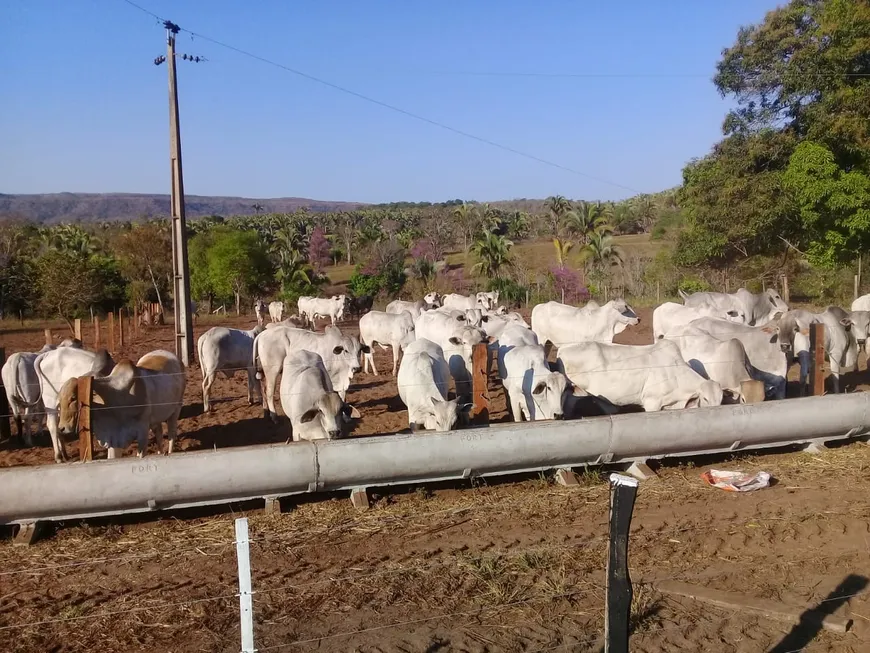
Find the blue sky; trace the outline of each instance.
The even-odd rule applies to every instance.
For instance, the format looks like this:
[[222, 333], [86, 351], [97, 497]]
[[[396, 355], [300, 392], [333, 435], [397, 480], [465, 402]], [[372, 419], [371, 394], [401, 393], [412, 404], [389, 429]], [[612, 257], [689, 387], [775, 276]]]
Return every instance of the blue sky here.
[[[622, 186], [618, 187], [548, 166], [429, 125], [183, 33], [178, 37], [178, 51], [207, 56], [208, 63], [178, 62], [186, 192], [192, 194], [261, 197], [298, 196], [318, 199], [367, 201], [473, 199], [482, 201], [561, 194], [574, 198], [613, 199], [675, 186], [688, 159], [704, 155], [718, 138], [728, 101], [720, 98], [710, 80], [722, 48], [733, 44], [739, 25], [757, 22], [776, 4], [770, 0], [602, 2], [558, 0], [395, 0], [391, 1], [267, 0], [137, 0], [138, 4], [186, 28], [447, 125]], [[152, 59], [165, 52], [164, 30], [153, 19], [120, 0], [3, 0], [0, 23], [0, 86], [0, 192], [169, 192], [166, 66], [154, 67]], [[590, 77], [513, 76], [500, 73], [594, 74]]]

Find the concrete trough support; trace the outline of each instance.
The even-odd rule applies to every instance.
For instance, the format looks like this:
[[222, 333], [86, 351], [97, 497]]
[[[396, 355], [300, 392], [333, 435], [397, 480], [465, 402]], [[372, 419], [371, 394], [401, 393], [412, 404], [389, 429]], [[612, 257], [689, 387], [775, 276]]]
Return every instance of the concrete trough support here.
[[628, 463], [660, 458], [736, 451], [864, 436], [870, 431], [870, 392], [697, 409], [630, 414], [571, 421], [511, 425], [418, 435], [402, 434], [364, 438], [236, 448], [194, 453], [177, 453], [168, 457], [125, 458], [88, 464], [47, 465], [0, 470], [0, 524], [168, 509], [315, 492], [429, 482], [610, 463]]

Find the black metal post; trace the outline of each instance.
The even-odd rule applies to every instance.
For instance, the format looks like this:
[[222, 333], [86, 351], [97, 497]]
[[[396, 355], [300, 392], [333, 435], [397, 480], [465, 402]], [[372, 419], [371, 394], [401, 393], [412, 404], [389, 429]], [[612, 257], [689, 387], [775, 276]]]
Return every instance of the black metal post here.
[[605, 621], [605, 653], [628, 653], [629, 623], [633, 595], [628, 566], [628, 538], [638, 483], [637, 479], [613, 473], [610, 477], [611, 490], [610, 497], [610, 528], [609, 551], [607, 566], [606, 610]]

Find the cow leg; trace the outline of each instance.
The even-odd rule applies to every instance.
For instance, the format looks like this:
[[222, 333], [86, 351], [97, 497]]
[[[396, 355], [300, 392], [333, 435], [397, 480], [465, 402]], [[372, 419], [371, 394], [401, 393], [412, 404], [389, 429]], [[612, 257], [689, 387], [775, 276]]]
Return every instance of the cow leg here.
[[263, 371], [265, 390], [264, 398], [265, 404], [264, 417], [267, 417], [273, 421], [273, 423], [278, 423], [278, 419], [274, 401], [274, 390], [276, 386], [278, 375], [281, 369], [269, 367], [268, 369], [264, 366]]
[[[142, 458], [146, 455], [149, 437], [151, 430], [156, 427], [144, 427], [137, 436], [137, 457]], [[162, 441], [162, 425], [157, 426], [160, 431]]]
[[210, 402], [209, 400], [210, 390], [217, 376], [217, 371], [214, 371], [208, 374], [203, 374], [202, 388], [203, 398], [203, 408], [204, 412], [210, 412]]
[[397, 373], [398, 362], [399, 358], [399, 351], [400, 347], [399, 347], [398, 343], [393, 343], [392, 348], [393, 360], [393, 364], [392, 375], [395, 377]]
[[23, 419], [20, 413], [16, 413], [14, 416], [16, 427], [16, 431], [20, 440], [24, 441], [25, 437], [23, 427]]
[[262, 389], [256, 378], [256, 373], [254, 367], [250, 367], [247, 369], [248, 381], [248, 397], [249, 405], [254, 405], [254, 393], [258, 394], [260, 402], [262, 403]]
[[[38, 431], [39, 415], [27, 414], [24, 418], [23, 422], [25, 429], [22, 436], [25, 445], [29, 448], [33, 448], [33, 432]], [[20, 434], [20, 427], [19, 432]]]
[[108, 449], [107, 458], [111, 460], [111, 459], [115, 459], [121, 457], [121, 448], [109, 447]]
[[373, 349], [372, 351], [370, 347], [370, 353], [364, 355], [365, 362], [366, 366], [366, 370], [370, 365], [373, 375], [378, 376], [379, 375], [374, 362]]
[[163, 445], [164, 441], [163, 432], [163, 427], [162, 423], [158, 423], [151, 426], [151, 432], [153, 433], [157, 450], [158, 455], [161, 455], [163, 452]]
[[513, 421], [518, 423], [523, 421], [523, 416], [524, 412], [522, 403], [524, 398], [522, 394], [512, 393], [508, 397], [513, 417]]
[[177, 439], [177, 427], [180, 410], [179, 412], [171, 416], [166, 422], [167, 426], [168, 446], [166, 453], [167, 456], [173, 453]]
[[58, 426], [58, 415], [53, 411], [47, 415], [47, 425], [52, 440], [52, 444], [56, 463], [61, 463], [67, 460], [64, 444], [60, 436]]

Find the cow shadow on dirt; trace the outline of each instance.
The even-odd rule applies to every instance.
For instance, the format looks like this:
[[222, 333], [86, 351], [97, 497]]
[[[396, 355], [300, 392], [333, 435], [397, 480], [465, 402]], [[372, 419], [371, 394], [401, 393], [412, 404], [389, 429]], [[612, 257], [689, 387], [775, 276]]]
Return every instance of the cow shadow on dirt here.
[[203, 426], [194, 432], [180, 437], [199, 441], [184, 449], [188, 451], [215, 449], [266, 444], [283, 443], [290, 437], [290, 423], [285, 417], [280, 417], [277, 425], [270, 420], [261, 418], [250, 418], [227, 424], [220, 424]]

